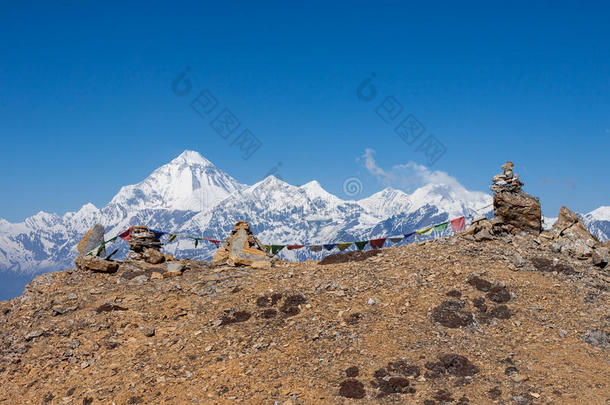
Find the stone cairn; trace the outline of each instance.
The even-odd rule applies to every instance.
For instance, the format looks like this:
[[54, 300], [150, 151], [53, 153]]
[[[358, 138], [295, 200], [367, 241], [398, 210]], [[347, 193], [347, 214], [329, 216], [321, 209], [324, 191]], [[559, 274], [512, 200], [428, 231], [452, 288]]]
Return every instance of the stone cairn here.
[[217, 251], [212, 260], [212, 264], [227, 264], [231, 266], [235, 266], [244, 265], [256, 268], [266, 268], [271, 267], [272, 257], [266, 251], [263, 245], [258, 238], [254, 235], [246, 221], [240, 221], [235, 224], [231, 235]]
[[494, 193], [493, 205], [494, 209], [494, 218], [490, 220], [485, 217], [478, 218], [473, 221], [470, 228], [465, 233], [465, 237], [480, 241], [491, 240], [495, 237], [503, 237], [513, 234], [528, 234], [539, 235], [542, 229], [541, 212], [540, 202], [534, 197], [522, 191], [523, 184], [519, 179], [519, 175], [513, 174], [514, 164], [510, 161], [501, 166], [503, 172], [494, 176], [490, 188]]
[[504, 172], [494, 176], [492, 179], [492, 185], [490, 188], [494, 193], [502, 191], [515, 192], [520, 192], [523, 184], [519, 179], [519, 175], [514, 175], [513, 171], [514, 167], [513, 162], [509, 161], [500, 167]]
[[163, 244], [158, 238], [155, 233], [151, 231], [145, 226], [133, 226], [129, 242], [129, 257], [136, 260], [144, 260], [149, 263], [156, 264], [163, 262], [165, 260], [165, 256], [160, 251]]

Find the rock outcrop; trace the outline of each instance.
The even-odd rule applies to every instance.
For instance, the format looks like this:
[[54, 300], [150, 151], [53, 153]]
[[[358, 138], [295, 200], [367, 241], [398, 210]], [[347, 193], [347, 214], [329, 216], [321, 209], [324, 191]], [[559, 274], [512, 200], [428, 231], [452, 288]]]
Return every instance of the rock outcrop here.
[[266, 251], [263, 245], [252, 232], [249, 225], [246, 221], [240, 221], [235, 224], [231, 235], [217, 251], [212, 260], [213, 264], [226, 264], [233, 266], [245, 265], [260, 268], [270, 267], [272, 258]]
[[553, 226], [550, 231], [541, 233], [541, 239], [546, 241], [554, 252], [567, 254], [578, 259], [583, 260], [591, 259], [595, 266], [604, 267], [608, 264], [609, 258], [609, 250], [605, 243], [601, 243], [596, 237], [589, 232], [583, 222], [577, 214], [563, 206], [560, 210], [557, 221]]

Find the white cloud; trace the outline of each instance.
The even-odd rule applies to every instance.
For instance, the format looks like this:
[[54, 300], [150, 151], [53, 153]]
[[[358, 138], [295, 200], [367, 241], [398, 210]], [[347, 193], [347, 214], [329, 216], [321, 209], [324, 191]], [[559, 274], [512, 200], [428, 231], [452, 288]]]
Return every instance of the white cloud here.
[[375, 152], [373, 149], [367, 148], [363, 156], [359, 159], [363, 162], [365, 167], [370, 173], [376, 177], [379, 182], [386, 186], [403, 189], [409, 191], [430, 184], [447, 186], [455, 192], [464, 194], [469, 193], [456, 178], [451, 176], [445, 172], [436, 170], [432, 171], [426, 167], [415, 162], [410, 161], [405, 164], [396, 165], [387, 170], [378, 166], [373, 156]]

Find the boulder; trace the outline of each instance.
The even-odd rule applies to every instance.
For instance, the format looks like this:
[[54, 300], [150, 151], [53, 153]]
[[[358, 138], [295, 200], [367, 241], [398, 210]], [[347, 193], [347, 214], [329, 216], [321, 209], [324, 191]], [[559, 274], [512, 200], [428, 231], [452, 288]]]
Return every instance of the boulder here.
[[78, 256], [75, 261], [76, 267], [81, 270], [104, 273], [113, 273], [117, 271], [120, 265], [116, 262], [107, 260], [91, 256]]
[[610, 261], [610, 253], [609, 249], [600, 245], [595, 248], [592, 253], [592, 263], [596, 266], [603, 268], [607, 266]]
[[[96, 224], [93, 228], [88, 231], [77, 245], [77, 249], [80, 255], [83, 256], [87, 255], [90, 252], [104, 242], [104, 234], [105, 230], [104, 226], [100, 224]], [[103, 246], [98, 253], [97, 256], [102, 257], [106, 257], [106, 252]]]
[[517, 231], [538, 235], [542, 231], [541, 208], [540, 203], [537, 198], [523, 192], [498, 191], [494, 193], [494, 198], [493, 202], [494, 208], [494, 217], [503, 224], [512, 226]]
[[150, 248], [147, 248], [143, 253], [143, 257], [146, 262], [152, 264], [159, 264], [165, 261], [165, 255], [158, 250]]

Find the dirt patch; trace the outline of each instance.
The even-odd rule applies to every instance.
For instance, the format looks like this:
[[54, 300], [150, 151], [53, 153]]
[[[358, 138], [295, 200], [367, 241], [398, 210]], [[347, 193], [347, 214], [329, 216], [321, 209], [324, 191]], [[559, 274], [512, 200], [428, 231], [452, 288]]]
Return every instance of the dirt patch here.
[[277, 315], [277, 311], [273, 309], [267, 309], [262, 312], [261, 317], [265, 319], [269, 319], [273, 318]]
[[483, 297], [479, 297], [481, 298], [475, 298], [473, 301], [473, 306], [475, 306], [481, 313], [485, 313], [487, 310], [487, 306]]
[[425, 367], [430, 371], [425, 374], [425, 378], [435, 378], [447, 374], [460, 377], [471, 376], [479, 372], [479, 368], [470, 362], [466, 357], [455, 354], [448, 354], [440, 357], [438, 362], [426, 362]]
[[347, 377], [356, 377], [359, 375], [359, 371], [358, 367], [354, 366], [347, 368], [345, 371]]
[[128, 309], [127, 308], [117, 305], [109, 303], [105, 303], [101, 305], [96, 309], [97, 314], [98, 313], [116, 311], [125, 311]]
[[365, 394], [364, 385], [360, 381], [353, 379], [349, 379], [344, 381], [340, 383], [339, 395], [343, 397], [348, 398], [359, 399], [364, 398]]
[[395, 394], [414, 393], [415, 389], [409, 386], [409, 380], [405, 378], [401, 377], [391, 377], [388, 379], [379, 379], [371, 383], [371, 385], [379, 390], [377, 397], [379, 398], [383, 397], [387, 395]]
[[537, 257], [530, 260], [534, 266], [538, 271], [547, 272], [553, 272], [562, 273], [568, 275], [576, 273], [572, 267], [564, 263], [559, 262], [555, 262], [547, 258], [541, 257]]
[[456, 298], [461, 298], [462, 295], [460, 291], [456, 290], [451, 290], [446, 293], [446, 296], [448, 296]]
[[497, 386], [489, 390], [489, 397], [493, 400], [499, 399], [501, 396], [501, 390], [499, 386]]
[[418, 366], [409, 364], [403, 360], [398, 360], [400, 361], [392, 362], [388, 363], [387, 368], [388, 371], [398, 373], [408, 377], [411, 376], [417, 378], [420, 374], [420, 369]]
[[492, 301], [498, 303], [504, 303], [510, 300], [511, 296], [509, 292], [506, 287], [500, 286], [494, 286], [489, 289], [489, 291], [486, 295], [487, 298]]
[[382, 252], [379, 250], [369, 250], [367, 251], [353, 251], [345, 253], [338, 253], [332, 254], [327, 256], [318, 263], [320, 265], [324, 265], [342, 263], [363, 261]]
[[227, 325], [231, 324], [244, 322], [251, 318], [251, 314], [246, 311], [234, 311], [231, 310], [227, 311], [221, 316], [220, 321], [220, 325]]
[[489, 312], [489, 316], [499, 319], [508, 319], [511, 317], [511, 313], [509, 309], [506, 305], [499, 305], [495, 307]]
[[362, 317], [363, 316], [359, 313], [354, 313], [352, 314], [351, 314], [345, 318], [345, 322], [350, 325], [355, 325], [359, 323], [359, 321]]
[[486, 292], [489, 291], [492, 286], [492, 283], [486, 280], [481, 278], [477, 275], [473, 275], [468, 278], [468, 283], [473, 286], [480, 291]]
[[434, 321], [439, 323], [445, 327], [454, 328], [469, 326], [474, 324], [474, 318], [472, 313], [463, 309], [465, 305], [465, 301], [456, 301], [448, 300], [442, 302], [439, 306], [435, 307], [432, 312], [432, 317]]
[[448, 390], [441, 389], [434, 394], [433, 397], [435, 400], [441, 402], [439, 403], [453, 402], [454, 400], [451, 395], [452, 395], [451, 392], [447, 391]]
[[295, 294], [287, 297], [286, 298], [283, 305], [280, 307], [280, 311], [287, 316], [292, 316], [297, 315], [300, 311], [300, 305], [306, 302], [306, 299], [300, 294]]

